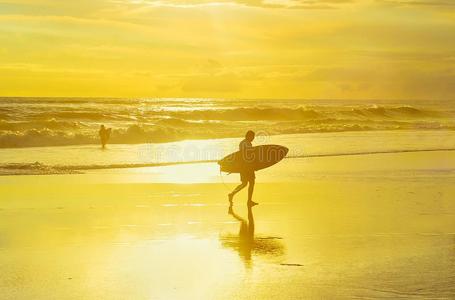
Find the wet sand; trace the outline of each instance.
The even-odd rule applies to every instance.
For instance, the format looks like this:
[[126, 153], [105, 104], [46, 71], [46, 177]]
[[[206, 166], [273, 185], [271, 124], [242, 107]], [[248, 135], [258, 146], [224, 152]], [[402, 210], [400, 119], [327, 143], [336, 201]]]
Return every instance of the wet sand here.
[[[341, 168], [340, 158], [318, 158], [308, 161], [289, 161], [276, 168], [277, 172], [290, 171], [281, 177], [258, 178], [254, 199], [261, 204], [252, 208], [250, 213], [245, 205], [246, 191], [240, 192], [230, 212], [226, 195], [234, 180], [223, 184], [194, 173], [194, 177], [205, 183], [180, 184], [148, 182], [151, 168], [138, 175], [136, 171], [120, 170], [114, 174], [97, 173], [78, 175], [22, 176], [3, 177], [0, 182], [0, 299], [272, 299], [433, 298], [455, 298], [455, 180], [452, 171], [429, 168], [436, 165], [442, 166], [441, 157], [454, 157], [444, 153], [394, 154], [383, 156], [349, 157], [357, 169]], [[401, 160], [402, 164], [389, 165], [390, 160]]]

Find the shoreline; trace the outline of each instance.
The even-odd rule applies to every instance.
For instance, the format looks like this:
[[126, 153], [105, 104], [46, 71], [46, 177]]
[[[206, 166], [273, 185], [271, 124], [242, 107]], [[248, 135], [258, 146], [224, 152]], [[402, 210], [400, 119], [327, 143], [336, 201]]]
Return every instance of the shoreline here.
[[[289, 158], [272, 167], [257, 172], [257, 183], [264, 182], [298, 182], [304, 180], [317, 180], [325, 178], [337, 178], [337, 180], [374, 180], [378, 179], [421, 180], [425, 178], [455, 178], [455, 151], [446, 151], [434, 151], [379, 153], [368, 155], [326, 156], [319, 156], [299, 158]], [[185, 184], [198, 183], [233, 183], [238, 182], [239, 174], [232, 174], [220, 173], [218, 164], [214, 162], [202, 162], [198, 163], [177, 163], [131, 168], [108, 168], [92, 169], [71, 174], [21, 174], [0, 176], [0, 183], [14, 184], [29, 176], [30, 181], [35, 181], [50, 182], [62, 183], [73, 180], [84, 182], [113, 182], [117, 183], [126, 182], [154, 183], [181, 183]]]
[[[239, 139], [226, 138], [213, 140], [187, 140], [182, 142], [158, 144], [138, 144], [132, 145], [126, 144], [110, 145], [109, 149], [103, 150], [96, 146], [46, 147], [42, 148], [0, 149], [0, 175], [26, 174], [79, 173], [99, 169], [121, 169], [170, 166], [175, 165], [213, 163], [230, 153], [237, 151], [237, 144]], [[268, 144], [286, 145], [290, 150], [286, 159], [297, 159], [304, 158], [308, 159], [330, 157], [366, 156], [399, 153], [418, 153], [443, 151], [447, 152], [455, 150], [455, 131], [451, 132], [431, 131], [404, 131], [400, 132], [384, 131], [382, 132], [371, 132], [308, 134], [278, 135], [270, 136], [258, 136], [258, 142], [254, 145]]]

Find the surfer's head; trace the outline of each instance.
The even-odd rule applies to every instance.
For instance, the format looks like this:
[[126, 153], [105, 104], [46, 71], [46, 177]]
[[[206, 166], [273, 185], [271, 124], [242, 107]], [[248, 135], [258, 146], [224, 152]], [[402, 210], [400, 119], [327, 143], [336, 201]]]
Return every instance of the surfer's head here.
[[250, 130], [248, 131], [247, 132], [245, 136], [245, 139], [249, 141], [250, 142], [252, 142], [254, 140], [255, 136], [255, 135], [254, 131]]

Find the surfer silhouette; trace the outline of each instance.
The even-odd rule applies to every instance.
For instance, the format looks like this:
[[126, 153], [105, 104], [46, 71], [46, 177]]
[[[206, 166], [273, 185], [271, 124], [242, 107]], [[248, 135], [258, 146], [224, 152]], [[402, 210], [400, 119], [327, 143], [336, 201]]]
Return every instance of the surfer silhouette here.
[[100, 126], [99, 134], [102, 148], [105, 149], [105, 147], [110, 137], [111, 132], [111, 128], [107, 128], [103, 125]]
[[[257, 205], [258, 203], [252, 201], [252, 197], [254, 189], [255, 181], [255, 173], [252, 168], [248, 168], [248, 164], [246, 163], [245, 171], [244, 169], [240, 173], [241, 184], [236, 187], [232, 192], [228, 194], [228, 199], [231, 204], [235, 195], [236, 194], [248, 185], [248, 200], [247, 204], [250, 206]], [[245, 162], [248, 162], [249, 150], [253, 147], [251, 142], [255, 139], [255, 134], [253, 131], [249, 130], [246, 134], [244, 139], [240, 142], [239, 146], [239, 150], [242, 154], [242, 157]]]

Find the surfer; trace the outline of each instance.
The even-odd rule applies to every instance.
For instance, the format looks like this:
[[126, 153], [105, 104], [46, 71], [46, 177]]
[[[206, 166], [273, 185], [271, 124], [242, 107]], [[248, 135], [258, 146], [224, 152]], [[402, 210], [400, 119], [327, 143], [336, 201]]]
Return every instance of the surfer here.
[[107, 128], [103, 125], [101, 125], [100, 128], [99, 133], [101, 144], [103, 149], [105, 149], [105, 147], [110, 137], [111, 132], [111, 128]]
[[[228, 194], [228, 199], [231, 204], [235, 195], [236, 194], [248, 185], [248, 203], [247, 201], [248, 206], [253, 206], [259, 204], [252, 201], [252, 197], [254, 189], [255, 181], [255, 173], [253, 169], [248, 169], [240, 172], [241, 184], [236, 187], [232, 192]], [[248, 150], [252, 148], [252, 142], [255, 138], [255, 134], [253, 131], [249, 130], [246, 134], [244, 139], [240, 142], [239, 146], [239, 150], [242, 154], [245, 161], [248, 161], [248, 154], [249, 156]]]

